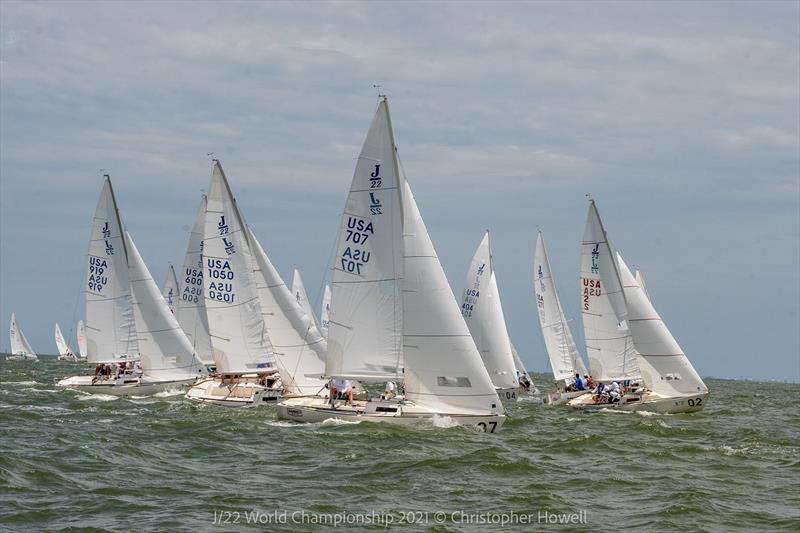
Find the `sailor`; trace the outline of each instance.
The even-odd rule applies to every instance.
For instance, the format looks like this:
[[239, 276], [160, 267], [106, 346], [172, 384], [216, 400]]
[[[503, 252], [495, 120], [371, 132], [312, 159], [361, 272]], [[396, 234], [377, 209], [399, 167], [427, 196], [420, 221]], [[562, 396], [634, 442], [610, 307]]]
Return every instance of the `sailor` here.
[[593, 380], [591, 376], [587, 374], [584, 374], [584, 382], [587, 389], [591, 389], [595, 387], [594, 386]]
[[576, 391], [581, 391], [586, 390], [585, 386], [581, 378], [579, 373], [575, 373], [575, 378], [574, 387]]
[[383, 394], [384, 399], [392, 398], [396, 396], [396, 384], [392, 381], [387, 381], [385, 385], [384, 396]]
[[614, 381], [606, 390], [607, 394], [608, 394], [610, 403], [618, 402], [621, 398], [620, 391], [620, 387], [618, 382]]
[[524, 391], [528, 391], [530, 390], [531, 382], [528, 376], [527, 372], [524, 372], [520, 375], [519, 371], [517, 371], [518, 379], [519, 384], [526, 390]]

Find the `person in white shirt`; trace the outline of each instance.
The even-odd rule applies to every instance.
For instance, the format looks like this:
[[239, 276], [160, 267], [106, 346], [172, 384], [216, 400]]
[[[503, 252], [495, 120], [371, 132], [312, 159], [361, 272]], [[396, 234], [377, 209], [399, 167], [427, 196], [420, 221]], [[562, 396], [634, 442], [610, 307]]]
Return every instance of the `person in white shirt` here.
[[611, 403], [619, 401], [621, 398], [620, 391], [620, 387], [617, 381], [613, 381], [610, 386], [606, 388], [606, 392], [607, 392], [610, 398]]
[[392, 381], [387, 381], [385, 386], [384, 395], [384, 399], [387, 399], [392, 398], [396, 396], [396, 384]]

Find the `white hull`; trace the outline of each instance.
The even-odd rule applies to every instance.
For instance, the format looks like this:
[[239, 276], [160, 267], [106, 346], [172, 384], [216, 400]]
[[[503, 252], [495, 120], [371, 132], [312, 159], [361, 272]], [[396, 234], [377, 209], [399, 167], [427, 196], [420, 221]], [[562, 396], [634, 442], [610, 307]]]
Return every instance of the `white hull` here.
[[267, 387], [259, 384], [257, 380], [244, 378], [234, 384], [226, 383], [222, 384], [220, 377], [210, 377], [197, 382], [187, 389], [186, 398], [199, 403], [204, 403], [227, 407], [252, 407], [277, 401], [281, 396], [281, 390], [279, 386]]
[[524, 388], [520, 387], [515, 387], [513, 388], [496, 388], [496, 391], [501, 401], [505, 403], [508, 402], [516, 402], [520, 396], [526, 392]]
[[624, 396], [620, 402], [609, 404], [594, 404], [591, 395], [580, 397], [569, 402], [569, 406], [581, 411], [599, 411], [605, 409], [627, 411], [646, 411], [664, 414], [671, 414], [695, 412], [701, 411], [705, 407], [709, 393], [699, 393], [695, 395], [682, 397], [663, 397], [647, 391], [641, 394], [632, 393]]
[[38, 361], [38, 357], [36, 355], [26, 354], [16, 354], [5, 357], [7, 361]]
[[79, 361], [77, 357], [73, 355], [59, 355], [56, 360], [70, 361], [75, 362]]
[[575, 398], [577, 398], [589, 394], [590, 391], [572, 391], [568, 392], [556, 392], [547, 394], [543, 401], [544, 404], [553, 405], [561, 405], [566, 404]]
[[96, 380], [94, 376], [75, 376], [63, 379], [56, 383], [56, 387], [73, 389], [95, 394], [105, 394], [117, 396], [145, 396], [176, 389], [180, 389], [194, 382], [194, 378], [184, 380], [152, 381], [133, 376], [127, 376], [116, 379]]
[[490, 433], [498, 432], [506, 419], [505, 415], [491, 414], [481, 415], [438, 413], [423, 410], [412, 403], [395, 399], [388, 400], [354, 401], [354, 406], [345, 406], [343, 400], [337, 400], [335, 408], [331, 406], [327, 398], [315, 397], [299, 397], [284, 400], [277, 405], [277, 418], [299, 422], [318, 423], [330, 419], [338, 419], [348, 421], [384, 422], [401, 425], [418, 425], [421, 421], [439, 418], [460, 425], [477, 426]]

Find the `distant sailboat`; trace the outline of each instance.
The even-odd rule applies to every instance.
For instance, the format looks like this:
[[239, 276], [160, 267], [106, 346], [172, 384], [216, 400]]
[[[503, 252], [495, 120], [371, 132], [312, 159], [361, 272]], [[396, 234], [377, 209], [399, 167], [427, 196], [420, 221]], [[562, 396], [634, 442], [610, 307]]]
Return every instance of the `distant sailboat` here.
[[327, 339], [330, 319], [330, 309], [331, 293], [330, 286], [326, 284], [324, 290], [320, 313], [320, 330], [324, 338]]
[[[708, 388], [693, 367], [653, 306], [643, 288], [637, 281], [619, 254], [615, 252], [609, 261], [605, 250], [599, 250], [599, 255], [595, 257], [595, 263], [613, 267], [598, 269], [600, 274], [600, 287], [620, 288], [619, 296], [624, 307], [622, 316], [617, 315], [618, 319], [627, 323], [644, 387], [630, 391], [623, 390], [620, 401], [613, 403], [596, 403], [587, 395], [573, 400], [568, 404], [577, 409], [589, 410], [600, 409], [645, 410], [663, 413], [677, 413], [698, 411], [704, 409], [709, 393]], [[597, 212], [592, 200], [590, 212]]]
[[252, 406], [275, 400], [279, 397], [281, 389], [276, 370], [274, 354], [264, 321], [254, 271], [256, 265], [252, 246], [244, 222], [219, 161], [214, 159], [212, 177], [206, 202], [204, 232], [201, 250], [203, 263], [202, 281], [204, 302], [213, 352], [216, 373], [188, 388], [186, 397], [194, 401], [228, 407]]
[[534, 290], [536, 297], [541, 330], [557, 390], [553, 393], [547, 395], [545, 403], [553, 404], [564, 403], [570, 399], [586, 393], [586, 391], [567, 391], [568, 387], [574, 383], [576, 373], [584, 375], [586, 371], [581, 355], [575, 343], [560, 301], [551, 269], [542, 232], [538, 232], [534, 262]]
[[86, 331], [83, 320], [79, 320], [76, 330], [77, 340], [79, 352], [80, 359], [86, 359], [87, 355]]
[[57, 347], [58, 353], [57, 359], [60, 360], [77, 361], [78, 358], [70, 348], [64, 337], [57, 322], [55, 325], [55, 342]]
[[516, 400], [520, 389], [511, 341], [508, 334], [498, 288], [491, 250], [491, 236], [487, 230], [473, 257], [466, 277], [465, 286], [462, 296], [461, 312], [467, 325], [485, 366], [501, 400], [508, 401]]
[[342, 219], [333, 274], [326, 375], [341, 380], [375, 381], [403, 378], [405, 395], [386, 399], [355, 400], [351, 406], [321, 396], [283, 400], [277, 405], [278, 417], [297, 421], [314, 422], [335, 418], [414, 425], [425, 419], [448, 417], [453, 423], [477, 426], [488, 432], [495, 432], [505, 420], [504, 410], [454, 298], [408, 184], [400, 174], [387, 103], [384, 96], [379, 104], [359, 157]]
[[12, 311], [10, 325], [10, 337], [11, 355], [7, 356], [5, 360], [16, 361], [34, 361], [39, 360], [35, 352], [34, 352], [16, 321], [15, 315]]
[[172, 264], [170, 264], [167, 273], [162, 293], [165, 300], [171, 313], [175, 314], [178, 300], [178, 282], [175, 270]]

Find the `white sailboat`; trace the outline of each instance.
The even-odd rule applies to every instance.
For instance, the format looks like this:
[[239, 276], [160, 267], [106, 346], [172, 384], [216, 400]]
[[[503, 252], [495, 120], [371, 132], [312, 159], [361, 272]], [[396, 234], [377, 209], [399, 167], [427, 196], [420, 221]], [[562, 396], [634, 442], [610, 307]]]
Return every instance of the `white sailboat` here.
[[536, 296], [540, 325], [550, 365], [556, 385], [556, 392], [546, 396], [545, 404], [561, 404], [588, 391], [568, 391], [569, 386], [573, 384], [576, 373], [582, 376], [586, 373], [586, 368], [572, 335], [560, 301], [551, 269], [542, 232], [538, 232], [534, 261], [534, 291]]
[[209, 186], [204, 219], [204, 235], [201, 248], [203, 264], [202, 280], [204, 300], [215, 365], [215, 374], [199, 381], [187, 390], [186, 397], [194, 401], [228, 407], [242, 407], [258, 405], [279, 398], [281, 388], [276, 372], [273, 351], [263, 318], [254, 269], [256, 265], [246, 228], [219, 161], [214, 160], [211, 182]]
[[57, 322], [55, 325], [55, 342], [57, 347], [58, 355], [57, 360], [77, 361], [77, 357], [71, 349], [65, 339]]
[[515, 346], [512, 341], [511, 345], [512, 353], [517, 374], [522, 389], [528, 392], [538, 395], [539, 391], [527, 370]]
[[326, 376], [339, 379], [369, 381], [404, 378], [405, 395], [388, 399], [355, 400], [352, 405], [343, 405], [323, 397], [286, 399], [278, 404], [278, 417], [297, 421], [316, 422], [331, 418], [387, 422], [410, 425], [436, 417], [446, 417], [458, 424], [476, 425], [490, 432], [496, 431], [505, 420], [504, 410], [460, 312], [407, 182], [400, 176], [387, 101], [382, 97], [359, 157], [343, 216], [333, 273]]
[[10, 340], [11, 354], [5, 358], [11, 361], [20, 361], [27, 360], [34, 361], [39, 360], [35, 352], [34, 352], [16, 321], [15, 315], [12, 311], [10, 325]]
[[171, 263], [168, 268], [166, 278], [163, 287], [162, 295], [166, 302], [171, 313], [175, 314], [178, 300], [178, 282], [175, 270]]
[[501, 400], [508, 401], [515, 401], [520, 390], [511, 342], [508, 333], [499, 293], [493, 262], [490, 233], [487, 229], [473, 257], [466, 276], [465, 286], [462, 296], [461, 312], [467, 325], [485, 366]]
[[315, 325], [319, 328], [319, 324], [314, 313], [311, 303], [309, 299], [301, 276], [299, 271], [296, 267], [293, 271], [292, 286], [291, 291], [300, 306], [308, 316], [314, 320]]
[[175, 312], [180, 325], [192, 344], [199, 358], [209, 367], [213, 368], [214, 364], [213, 351], [203, 293], [203, 239], [205, 227], [206, 208], [207, 198], [203, 195], [190, 235], [178, 287], [180, 295]]
[[619, 280], [618, 268], [614, 256], [614, 249], [609, 240], [594, 202], [591, 199], [582, 244], [581, 279], [581, 307], [587, 353], [594, 381], [606, 383], [626, 381], [637, 382], [642, 378], [638, 363], [639, 359], [626, 320], [626, 310], [623, 290]]
[[[89, 255], [89, 269], [86, 284], [86, 313], [89, 324], [87, 342], [89, 362], [99, 363], [94, 375], [65, 378], [57, 383], [58, 387], [73, 388], [87, 392], [117, 395], [147, 395], [188, 385], [205, 372], [204, 368], [168, 307], [129, 234], [123, 229], [110, 179], [106, 176], [94, 222]], [[133, 322], [120, 329], [98, 314], [103, 309]], [[131, 340], [135, 341], [135, 354], [140, 360], [135, 369], [129, 366]], [[105, 256], [95, 255], [98, 240], [103, 241], [102, 249]], [[129, 336], [131, 330], [137, 333], [132, 340]], [[111, 360], [102, 356], [111, 352]], [[128, 349], [122, 353], [120, 347]], [[120, 301], [108, 301], [113, 298]]]
[[625, 307], [625, 317], [636, 352], [643, 387], [629, 392], [624, 391], [619, 402], [596, 404], [589, 395], [572, 400], [569, 405], [577, 409], [590, 410], [598, 409], [645, 410], [663, 413], [677, 413], [698, 411], [704, 408], [710, 392], [653, 306], [643, 288], [637, 281], [619, 254], [615, 252], [613, 259], [614, 269], [601, 270], [601, 284], [622, 288], [622, 296]]
[[325, 339], [327, 339], [330, 319], [330, 312], [331, 292], [330, 287], [327, 283], [324, 289], [320, 312], [320, 331]]
[[80, 359], [86, 359], [87, 355], [86, 329], [83, 320], [79, 320], [76, 329], [76, 333], [79, 352]]

